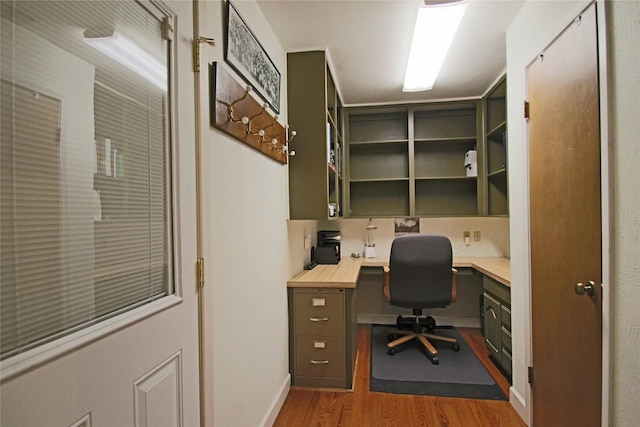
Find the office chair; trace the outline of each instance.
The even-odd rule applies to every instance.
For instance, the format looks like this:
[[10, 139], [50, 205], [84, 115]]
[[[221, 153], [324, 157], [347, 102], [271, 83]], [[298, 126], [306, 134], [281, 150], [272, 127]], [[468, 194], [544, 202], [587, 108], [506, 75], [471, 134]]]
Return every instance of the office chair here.
[[[460, 351], [457, 339], [434, 334], [435, 320], [430, 316], [422, 317], [422, 309], [431, 308], [444, 308], [456, 300], [456, 271], [452, 266], [452, 247], [448, 238], [440, 235], [417, 234], [397, 237], [392, 243], [389, 266], [384, 268], [384, 290], [385, 298], [391, 305], [413, 309], [413, 316], [409, 317], [398, 316], [396, 329], [388, 330], [388, 354], [394, 355], [398, 346], [416, 338], [426, 350], [433, 364], [439, 364], [438, 351], [429, 340], [436, 340], [451, 343], [455, 351]], [[402, 329], [410, 326], [410, 330]]]

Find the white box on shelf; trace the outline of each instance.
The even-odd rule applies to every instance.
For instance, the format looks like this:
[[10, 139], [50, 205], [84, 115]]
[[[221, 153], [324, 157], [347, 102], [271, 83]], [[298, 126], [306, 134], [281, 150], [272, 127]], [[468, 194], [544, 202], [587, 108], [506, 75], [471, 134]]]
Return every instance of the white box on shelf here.
[[470, 177], [474, 177], [477, 176], [477, 163], [474, 162], [465, 166], [466, 172], [466, 176]]
[[466, 176], [477, 176], [477, 150], [470, 150], [466, 152], [465, 157], [464, 165], [466, 170]]

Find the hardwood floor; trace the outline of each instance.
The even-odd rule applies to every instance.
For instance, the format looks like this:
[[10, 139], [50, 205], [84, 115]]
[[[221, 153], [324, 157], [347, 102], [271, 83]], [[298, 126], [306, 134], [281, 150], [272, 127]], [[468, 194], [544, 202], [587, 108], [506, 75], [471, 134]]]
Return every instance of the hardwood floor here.
[[[327, 427], [366, 427], [389, 426], [409, 427], [420, 426], [459, 427], [522, 427], [527, 426], [507, 401], [499, 401], [393, 394], [369, 391], [370, 369], [370, 341], [371, 329], [370, 325], [358, 325], [358, 345], [357, 366], [354, 381], [354, 391], [334, 391], [305, 389], [292, 387], [275, 422], [274, 427], [322, 426]], [[489, 359], [480, 330], [471, 328], [457, 328], [463, 337], [485, 366], [508, 397], [509, 382]]]

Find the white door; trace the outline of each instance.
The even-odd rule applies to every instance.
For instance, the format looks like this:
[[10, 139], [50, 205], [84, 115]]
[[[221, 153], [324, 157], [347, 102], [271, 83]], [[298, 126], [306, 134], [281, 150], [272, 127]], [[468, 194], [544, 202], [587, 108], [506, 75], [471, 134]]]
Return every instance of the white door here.
[[[62, 262], [58, 272], [34, 290], [43, 295], [55, 288], [51, 305], [56, 319], [68, 322], [64, 301], [75, 300], [78, 306], [86, 308], [86, 322], [58, 339], [47, 339], [13, 350], [1, 361], [0, 419], [3, 426], [198, 426], [200, 422], [198, 352], [198, 308], [195, 264], [197, 255], [195, 172], [194, 75], [192, 71], [193, 3], [189, 1], [65, 2], [2, 1], [2, 8], [2, 192], [3, 206], [15, 194], [5, 185], [14, 174], [6, 151], [21, 145], [33, 130], [53, 129], [47, 163], [54, 159], [60, 163], [46, 172], [57, 190], [48, 194], [48, 202], [60, 206], [61, 215], [37, 216], [34, 224], [11, 217], [3, 210], [3, 305], [8, 302], [6, 296], [20, 286], [19, 278], [30, 273], [28, 268], [17, 273], [5, 268], [9, 252], [28, 253], [24, 249], [5, 250], [5, 220], [33, 229], [51, 220], [60, 226], [87, 227], [89, 238], [82, 247], [73, 244], [85, 234], [58, 238], [54, 228], [47, 228], [47, 241], [55, 241], [53, 260], [70, 256], [87, 261], [71, 268]], [[94, 52], [82, 39], [90, 29], [115, 29], [123, 33], [138, 28], [153, 28], [159, 16], [168, 16], [164, 28], [172, 41], [158, 43], [172, 52], [168, 73], [174, 85], [158, 105], [140, 103], [137, 93], [103, 83], [111, 79], [123, 87], [140, 78], [135, 76], [114, 78], [110, 73], [131, 73], [124, 68], [104, 68], [111, 60]], [[98, 314], [129, 295], [101, 279], [120, 266], [118, 284], [124, 288], [140, 274], [131, 260], [137, 253], [122, 251], [118, 264], [100, 268], [100, 251], [111, 248], [110, 256], [117, 260], [119, 239], [131, 237], [121, 231], [139, 220], [135, 215], [169, 194], [166, 210], [172, 212], [162, 224], [170, 238], [163, 263], [148, 268], [149, 275], [165, 274], [171, 282], [164, 291], [93, 324]], [[139, 181], [141, 165], [125, 144], [109, 140], [111, 168], [99, 163], [98, 145], [103, 126], [99, 121], [96, 93], [100, 91], [107, 96], [146, 108], [166, 109], [172, 119], [160, 125], [146, 116], [116, 108], [101, 115], [116, 115], [152, 136], [164, 132], [172, 141], [160, 160], [173, 168], [167, 192], [152, 191], [142, 203], [136, 185], [125, 186]], [[73, 175], [65, 172], [70, 161], [86, 156], [88, 166]], [[112, 131], [123, 139], [139, 141], [140, 134], [131, 134], [125, 126]], [[143, 8], [149, 15], [137, 20], [125, 7]], [[141, 250], [146, 250], [148, 237], [143, 234], [132, 240], [139, 240]], [[13, 210], [22, 219], [28, 219], [28, 210]], [[2, 335], [16, 333], [3, 323]], [[45, 191], [47, 180], [40, 180], [38, 193]], [[97, 244], [97, 235], [106, 235], [106, 244]], [[89, 81], [90, 91], [78, 89]], [[42, 140], [30, 139], [36, 148]], [[81, 11], [96, 11], [80, 17]], [[15, 111], [19, 106], [29, 111]]]

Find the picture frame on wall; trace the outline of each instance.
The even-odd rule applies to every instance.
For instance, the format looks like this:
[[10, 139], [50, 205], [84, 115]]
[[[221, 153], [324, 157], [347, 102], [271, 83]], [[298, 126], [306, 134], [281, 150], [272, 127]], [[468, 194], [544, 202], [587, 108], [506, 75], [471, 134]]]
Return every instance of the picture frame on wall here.
[[420, 218], [394, 218], [394, 225], [395, 237], [407, 234], [413, 234], [420, 233]]
[[224, 59], [243, 79], [247, 83], [252, 86], [256, 93], [273, 109], [275, 113], [279, 113], [280, 106], [281, 74], [261, 44], [232, 3], [228, 0], [226, 8], [226, 29]]

